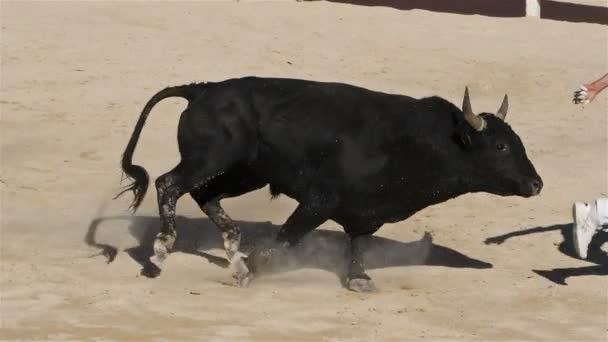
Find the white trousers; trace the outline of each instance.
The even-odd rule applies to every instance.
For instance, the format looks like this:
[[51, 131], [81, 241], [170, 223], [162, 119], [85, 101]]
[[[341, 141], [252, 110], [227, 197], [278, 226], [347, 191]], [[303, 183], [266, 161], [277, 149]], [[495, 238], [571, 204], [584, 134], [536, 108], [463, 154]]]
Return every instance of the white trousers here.
[[599, 227], [600, 226], [607, 226], [608, 224], [608, 198], [605, 197], [596, 199], [597, 217]]

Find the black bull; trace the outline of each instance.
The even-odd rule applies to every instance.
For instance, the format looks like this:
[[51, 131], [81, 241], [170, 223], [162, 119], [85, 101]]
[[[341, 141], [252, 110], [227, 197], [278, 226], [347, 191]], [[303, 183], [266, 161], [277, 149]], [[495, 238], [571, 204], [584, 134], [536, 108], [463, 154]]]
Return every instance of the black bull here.
[[[188, 106], [180, 117], [177, 137], [181, 160], [173, 169], [156, 180], [161, 229], [154, 243], [157, 264], [163, 260], [175, 241], [175, 206], [180, 196], [189, 193], [204, 212], [223, 232], [227, 256], [235, 268], [236, 283], [244, 287], [250, 280], [257, 266], [273, 255], [280, 257], [282, 249], [294, 245], [306, 234], [330, 219], [342, 225], [350, 240], [349, 252], [351, 260], [345, 283], [348, 288], [363, 291], [372, 289], [374, 285], [364, 269], [361, 250], [368, 238], [384, 224], [404, 220], [423, 208], [467, 193], [486, 192], [503, 196], [532, 196], [540, 193], [542, 181], [527, 156], [521, 140], [504, 120], [508, 109], [507, 96], [495, 114], [487, 113], [473, 114], [467, 89], [461, 109], [441, 97], [416, 98], [378, 92], [345, 84], [289, 79], [247, 77], [214, 83], [202, 83], [167, 88], [154, 95], [145, 106], [123, 155], [122, 170], [133, 182], [122, 191], [133, 191], [135, 196], [132, 206], [136, 210], [146, 192], [150, 178], [144, 168], [132, 164], [132, 157], [146, 119], [155, 104], [164, 98], [178, 96], [188, 100]], [[246, 258], [239, 251], [240, 231], [220, 205], [220, 199], [238, 196], [267, 186], [273, 195], [284, 194], [296, 200], [298, 205], [279, 231], [276, 246], [258, 249]]]

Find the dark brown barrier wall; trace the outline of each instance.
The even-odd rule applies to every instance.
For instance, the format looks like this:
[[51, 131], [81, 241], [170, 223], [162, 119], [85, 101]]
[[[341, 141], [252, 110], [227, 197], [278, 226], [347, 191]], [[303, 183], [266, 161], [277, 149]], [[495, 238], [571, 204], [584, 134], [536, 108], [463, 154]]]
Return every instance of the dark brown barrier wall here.
[[525, 0], [329, 0], [330, 2], [345, 3], [367, 6], [382, 6], [405, 10], [420, 9], [432, 11], [462, 14], [475, 14], [500, 17], [518, 17], [525, 16]]
[[604, 7], [587, 5], [583, 5], [558, 1], [548, 0], [540, 0], [541, 8], [541, 18], [546, 19], [561, 20], [565, 21], [578, 22], [599, 23], [598, 24], [608, 25], [608, 8]]
[[[345, 3], [366, 6], [381, 6], [404, 10], [420, 9], [425, 10], [470, 15], [481, 15], [497, 17], [521, 17], [525, 16], [526, 0], [326, 0], [337, 3]], [[541, 18], [574, 22], [584, 22], [608, 25], [608, 8], [598, 6], [570, 3], [564, 1], [546, 0], [540, 0], [541, 10]]]

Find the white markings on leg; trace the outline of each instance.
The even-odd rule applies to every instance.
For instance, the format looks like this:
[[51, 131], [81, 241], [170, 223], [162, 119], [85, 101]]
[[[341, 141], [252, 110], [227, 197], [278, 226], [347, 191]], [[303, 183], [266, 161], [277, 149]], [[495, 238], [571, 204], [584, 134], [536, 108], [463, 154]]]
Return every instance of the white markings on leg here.
[[158, 265], [162, 264], [166, 258], [170, 250], [172, 249], [176, 239], [176, 235], [171, 235], [159, 233], [156, 238], [153, 245], [155, 261], [154, 263]]

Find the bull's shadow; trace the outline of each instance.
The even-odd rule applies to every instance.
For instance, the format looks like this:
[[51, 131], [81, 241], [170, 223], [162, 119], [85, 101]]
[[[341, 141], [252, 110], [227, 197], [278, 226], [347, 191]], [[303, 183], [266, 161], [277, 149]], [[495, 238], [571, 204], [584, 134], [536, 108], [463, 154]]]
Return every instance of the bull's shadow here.
[[[563, 285], [567, 285], [566, 280], [568, 277], [591, 275], [608, 275], [608, 254], [601, 249], [601, 246], [608, 241], [608, 232], [600, 231], [593, 238], [589, 246], [587, 261], [596, 264], [590, 266], [567, 268], [559, 268], [548, 270], [532, 270], [536, 273], [557, 284]], [[569, 224], [560, 224], [544, 227], [537, 227], [524, 230], [516, 231], [502, 235], [489, 238], [485, 240], [485, 244], [501, 244], [507, 240], [514, 237], [532, 234], [559, 230], [562, 234], [563, 240], [558, 246], [558, 250], [562, 253], [573, 258], [578, 258], [574, 250], [572, 232], [573, 226], [570, 222]]]
[[[490, 263], [471, 258], [450, 248], [433, 243], [430, 234], [426, 233], [421, 240], [412, 242], [403, 242], [375, 236], [371, 239], [364, 256], [367, 269], [376, 269], [397, 266], [422, 265], [482, 269], [493, 268]], [[342, 280], [344, 276], [347, 264], [346, 253], [346, 237], [343, 232], [318, 229], [309, 234], [296, 246], [289, 250], [280, 263], [274, 265], [271, 273], [282, 272], [304, 268], [313, 268], [325, 270], [335, 274]], [[125, 250], [130, 256], [142, 266], [142, 274], [149, 276], [159, 270], [149, 260], [153, 253], [153, 242], [158, 231], [159, 219], [155, 216], [117, 216], [94, 219], [90, 224], [84, 240], [89, 245], [100, 249], [100, 254], [105, 256], [108, 263], [113, 261], [118, 252], [117, 247], [96, 242], [96, 233], [102, 223], [109, 220], [130, 220], [129, 230], [132, 236], [136, 238], [139, 244]], [[212, 249], [223, 249], [223, 241], [220, 232], [212, 222], [205, 218], [194, 219], [178, 216], [176, 221], [178, 237], [174, 247], [174, 252], [181, 252], [200, 256], [221, 267], [228, 267], [230, 263], [223, 257], [212, 255], [206, 252]], [[276, 235], [280, 227], [267, 222], [258, 222], [236, 221], [242, 233], [241, 249], [246, 255], [256, 247], [272, 241]]]

